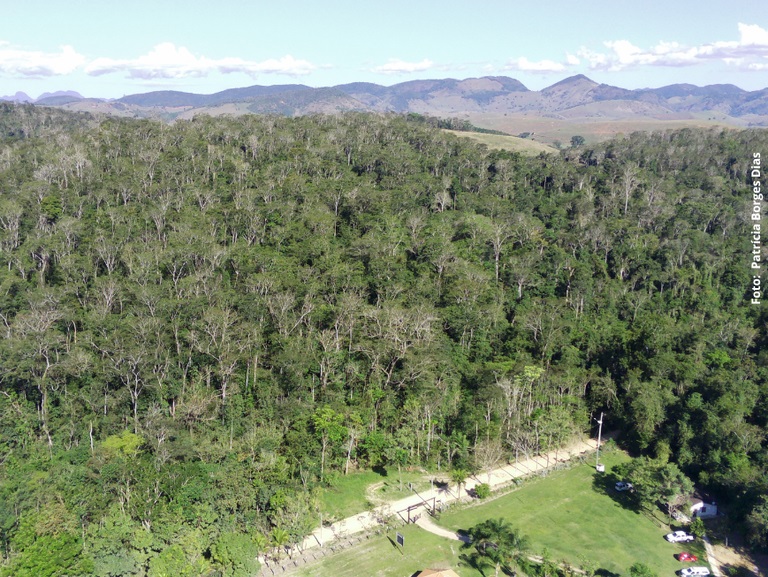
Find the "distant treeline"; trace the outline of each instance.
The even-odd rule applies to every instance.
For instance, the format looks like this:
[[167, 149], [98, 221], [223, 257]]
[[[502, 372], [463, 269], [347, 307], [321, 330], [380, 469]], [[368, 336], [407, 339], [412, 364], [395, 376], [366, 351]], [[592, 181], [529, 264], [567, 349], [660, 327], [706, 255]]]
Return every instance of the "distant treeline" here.
[[509, 136], [509, 134], [502, 131], [477, 127], [467, 120], [458, 118], [441, 118], [415, 113], [408, 113], [407, 118], [409, 121], [423, 124], [437, 128], [457, 131], [470, 132], [498, 135]]

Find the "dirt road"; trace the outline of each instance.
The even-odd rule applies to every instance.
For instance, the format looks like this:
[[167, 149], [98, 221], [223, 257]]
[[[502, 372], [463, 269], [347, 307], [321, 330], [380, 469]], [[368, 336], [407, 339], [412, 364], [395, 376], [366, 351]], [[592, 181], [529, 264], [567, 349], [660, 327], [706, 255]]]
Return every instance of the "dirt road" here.
[[407, 522], [410, 508], [410, 518], [426, 514], [425, 505], [442, 504], [471, 499], [466, 492], [481, 483], [487, 483], [494, 489], [508, 484], [517, 479], [554, 466], [559, 462], [566, 462], [575, 456], [596, 450], [596, 441], [592, 439], [577, 442], [566, 448], [511, 463], [468, 479], [462, 487], [460, 497], [456, 485], [441, 489], [435, 488], [376, 508], [372, 511], [360, 513], [342, 520], [328, 527], [316, 528], [297, 549], [302, 551], [314, 547], [322, 546], [334, 540], [376, 527], [383, 520], [393, 514], [400, 515], [403, 520]]

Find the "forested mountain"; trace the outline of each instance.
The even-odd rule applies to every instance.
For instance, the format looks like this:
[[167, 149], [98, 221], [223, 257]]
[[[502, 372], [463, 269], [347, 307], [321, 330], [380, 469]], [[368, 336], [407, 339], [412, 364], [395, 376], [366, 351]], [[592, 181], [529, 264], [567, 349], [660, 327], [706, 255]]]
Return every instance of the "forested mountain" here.
[[493, 465], [502, 452], [512, 457], [559, 446], [590, 429], [592, 417], [606, 410], [608, 423], [634, 451], [671, 459], [746, 521], [754, 543], [766, 545], [768, 472], [768, 346], [766, 305], [752, 305], [752, 164], [755, 151], [768, 156], [768, 132], [683, 131], [643, 134], [535, 159], [484, 148], [406, 117], [357, 114], [295, 118], [248, 116], [163, 123], [56, 113], [40, 107], [2, 105], [0, 116], [0, 535], [5, 575], [199, 575], [215, 568], [236, 576], [240, 554], [299, 539], [317, 524], [317, 489], [340, 474], [388, 463], [479, 469]]

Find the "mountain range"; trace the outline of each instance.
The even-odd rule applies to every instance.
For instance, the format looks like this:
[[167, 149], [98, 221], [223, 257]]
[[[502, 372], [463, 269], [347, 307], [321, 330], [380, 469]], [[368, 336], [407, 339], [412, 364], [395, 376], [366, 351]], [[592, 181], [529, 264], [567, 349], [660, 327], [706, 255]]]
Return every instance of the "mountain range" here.
[[264, 113], [295, 115], [351, 111], [410, 112], [446, 117], [482, 114], [505, 115], [533, 115], [565, 120], [647, 118], [659, 120], [684, 120], [708, 115], [724, 121], [733, 120], [735, 124], [768, 126], [768, 89], [747, 91], [731, 84], [715, 84], [701, 87], [689, 84], [675, 84], [658, 88], [626, 89], [596, 82], [583, 75], [575, 75], [538, 91], [530, 90], [516, 79], [500, 76], [463, 79], [414, 80], [389, 86], [361, 82], [318, 88], [297, 84], [234, 88], [211, 94], [199, 94], [176, 91], [158, 91], [129, 95], [115, 100], [86, 98], [73, 91], [47, 93], [35, 100], [22, 93], [0, 99], [80, 110], [90, 110], [124, 115], [159, 116], [167, 119], [184, 118], [202, 112], [213, 114]]

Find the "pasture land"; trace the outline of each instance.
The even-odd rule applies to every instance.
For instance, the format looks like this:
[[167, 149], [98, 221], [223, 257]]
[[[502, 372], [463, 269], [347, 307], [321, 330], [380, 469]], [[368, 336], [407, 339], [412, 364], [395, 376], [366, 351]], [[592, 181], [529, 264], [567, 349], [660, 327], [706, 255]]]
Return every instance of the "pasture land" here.
[[[602, 575], [627, 574], [629, 567], [636, 562], [645, 563], [660, 576], [670, 576], [683, 567], [673, 556], [684, 549], [704, 558], [702, 543], [680, 545], [667, 543], [662, 536], [669, 531], [666, 517], [660, 512], [654, 515], [632, 509], [626, 494], [617, 492], [612, 488], [617, 479], [611, 472], [613, 467], [629, 458], [618, 450], [603, 455], [602, 461], [608, 466], [605, 474], [599, 474], [587, 463], [528, 480], [519, 488], [509, 493], [467, 506], [461, 506], [445, 511], [437, 523], [452, 531], [462, 531], [488, 518], [503, 517], [529, 539], [529, 555], [547, 554], [554, 562], [566, 562], [578, 568], [583, 558], [595, 562]], [[416, 526], [407, 526], [398, 530], [406, 536], [406, 547], [402, 553], [393, 545], [394, 533], [378, 535], [360, 545], [294, 571], [289, 575], [321, 577], [341, 577], [363, 575], [375, 577], [398, 577], [411, 575], [420, 569], [451, 567], [463, 577], [475, 577], [483, 574], [460, 559], [461, 554], [467, 552], [460, 543], [431, 534]], [[361, 485], [365, 479], [360, 475], [354, 482]], [[391, 479], [396, 483], [396, 472]]]
[[699, 115], [693, 118], [667, 119], [644, 118], [640, 117], [630, 118], [581, 117], [569, 118], [564, 117], [521, 114], [469, 113], [465, 116], [472, 124], [484, 128], [502, 131], [514, 135], [526, 132], [532, 133], [536, 143], [554, 145], [555, 141], [560, 141], [563, 147], [570, 146], [571, 137], [575, 135], [583, 136], [587, 144], [592, 144], [637, 131], [662, 131], [683, 128], [729, 128], [733, 129], [746, 128], [748, 123], [742, 120], [715, 114]]
[[446, 512], [438, 522], [441, 526], [454, 531], [465, 530], [483, 520], [492, 517], [503, 517], [529, 539], [530, 553], [541, 555], [545, 550], [553, 561], [564, 561], [578, 567], [581, 558], [589, 559], [605, 572], [627, 574], [630, 566], [637, 562], [645, 563], [660, 576], [671, 575], [684, 566], [674, 558], [673, 554], [686, 550], [703, 558], [703, 547], [701, 543], [685, 544], [670, 544], [662, 538], [669, 530], [666, 517], [660, 511], [656, 514], [634, 510], [627, 494], [616, 492], [613, 487], [618, 478], [610, 472], [614, 466], [629, 458], [618, 450], [603, 455], [602, 461], [606, 466], [606, 474], [597, 474], [593, 466], [580, 465], [571, 469], [549, 473], [545, 478], [528, 481], [523, 487], [509, 494], [485, 503], [459, 510]]
[[544, 143], [526, 138], [520, 138], [516, 136], [499, 135], [464, 131], [444, 130], [460, 137], [465, 137], [480, 143], [485, 144], [488, 148], [506, 150], [519, 153], [530, 156], [536, 156], [541, 153], [558, 153], [557, 149]]

